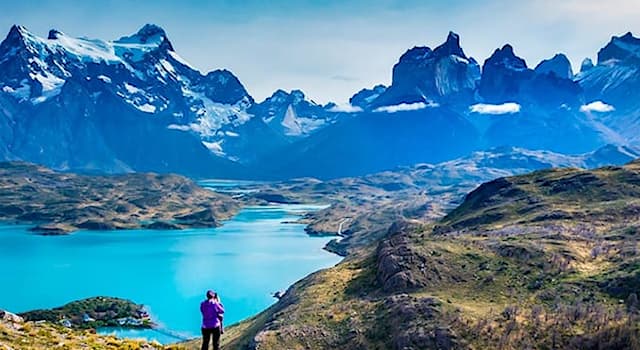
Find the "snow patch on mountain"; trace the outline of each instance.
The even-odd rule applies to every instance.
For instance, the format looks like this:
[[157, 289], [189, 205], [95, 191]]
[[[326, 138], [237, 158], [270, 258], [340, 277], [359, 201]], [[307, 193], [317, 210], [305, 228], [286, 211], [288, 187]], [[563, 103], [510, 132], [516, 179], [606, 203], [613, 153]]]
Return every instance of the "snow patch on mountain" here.
[[323, 126], [327, 122], [323, 119], [318, 119], [298, 116], [292, 104], [288, 106], [281, 124], [285, 129], [285, 135], [290, 136], [299, 136], [311, 133], [313, 131]]
[[580, 111], [586, 113], [594, 112], [605, 113], [615, 111], [615, 107], [611, 105], [605, 103], [601, 101], [595, 101], [585, 105], [580, 106]]
[[110, 84], [112, 81], [110, 77], [104, 75], [101, 75], [97, 76], [98, 79], [106, 83]]
[[2, 89], [4, 92], [9, 94], [20, 100], [25, 100], [29, 98], [31, 88], [26, 79], [25, 79], [20, 82], [20, 86], [14, 88], [9, 86], [4, 86]]
[[212, 142], [202, 141], [202, 144], [208, 149], [215, 154], [219, 156], [225, 156], [225, 153], [222, 148], [222, 140], [214, 142]]
[[289, 105], [286, 111], [283, 119], [281, 125], [285, 127], [287, 135], [302, 135], [302, 128], [300, 124], [297, 120], [295, 111], [292, 105]]
[[247, 112], [247, 104], [245, 100], [242, 100], [233, 105], [224, 104], [215, 102], [210, 99], [203, 94], [183, 87], [183, 94], [191, 100], [192, 104], [191, 109], [197, 116], [197, 122], [189, 124], [189, 129], [197, 133], [202, 137], [211, 137], [215, 136], [217, 131], [224, 125], [231, 124], [234, 126], [238, 126], [249, 120], [253, 116]]
[[468, 108], [473, 113], [483, 114], [498, 115], [510, 114], [519, 113], [521, 109], [520, 104], [512, 102], [509, 102], [501, 104], [486, 104], [482, 103], [473, 105]]
[[147, 113], [155, 113], [156, 109], [156, 107], [150, 104], [146, 103], [147, 104], [144, 104], [136, 107], [140, 110]]

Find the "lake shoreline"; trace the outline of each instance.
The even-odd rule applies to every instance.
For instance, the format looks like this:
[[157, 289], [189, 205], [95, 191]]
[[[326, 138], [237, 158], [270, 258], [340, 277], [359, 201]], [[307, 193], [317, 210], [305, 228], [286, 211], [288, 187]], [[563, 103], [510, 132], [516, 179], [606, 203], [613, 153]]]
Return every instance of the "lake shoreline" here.
[[[287, 266], [294, 265], [302, 265], [302, 267], [282, 271], [277, 267], [283, 264], [277, 263], [271, 271], [279, 275], [283, 272], [288, 272], [284, 276], [290, 276], [285, 278], [279, 286], [269, 287], [261, 287], [264, 292], [255, 300], [247, 295], [241, 295], [245, 292], [226, 292], [226, 301], [231, 297], [246, 297], [252, 303], [251, 312], [242, 311], [242, 317], [231, 318], [229, 324], [236, 323], [251, 317], [265, 310], [275, 302], [272, 293], [287, 289], [297, 281], [314, 272], [334, 265], [340, 261], [341, 257], [328, 252], [322, 249], [326, 243], [320, 237], [321, 245], [318, 244], [318, 238], [307, 234], [304, 229], [307, 225], [294, 222], [307, 212], [318, 210], [327, 206], [317, 206], [269, 204], [271, 205], [251, 205], [243, 206], [237, 215], [225, 221], [223, 226], [215, 229], [189, 229], [177, 231], [165, 230], [150, 230], [149, 233], [153, 232], [154, 240], [162, 240], [166, 237], [171, 237], [175, 240], [182, 241], [209, 239], [224, 238], [225, 243], [230, 239], [242, 241], [246, 243], [256, 243], [258, 248], [262, 245], [253, 241], [257, 239], [266, 242], [275, 249], [283, 252], [276, 254], [276, 259], [292, 259], [297, 253], [301, 258], [296, 258], [289, 263], [282, 263]], [[116, 235], [103, 235], [104, 231], [83, 230], [71, 235], [65, 235], [61, 242], [72, 240], [92, 240], [96, 237], [103, 237], [109, 241], [113, 240], [125, 242], [129, 240], [144, 241], [149, 234], [139, 234], [133, 230], [122, 230]], [[294, 247], [288, 248], [278, 243], [282, 239], [272, 235], [279, 231], [286, 232], [304, 245], [311, 247], [316, 246], [318, 250], [311, 257], [318, 255], [307, 263], [311, 256]], [[146, 331], [159, 331], [176, 329], [179, 334], [184, 327], [174, 327], [171, 322], [166, 322], [168, 313], [164, 310], [154, 313], [155, 307], [152, 306], [150, 312], [154, 322], [158, 321], [158, 326]], [[147, 305], [146, 300], [124, 293], [103, 292], [101, 289], [99, 293], [85, 295], [88, 296], [95, 295], [110, 295], [122, 297]], [[117, 333], [129, 333], [127, 339], [138, 338], [136, 330], [125, 329]], [[202, 257], [203, 262], [210, 260], [219, 260], [220, 256], [216, 257], [214, 250], [214, 255], [207, 254]], [[257, 230], [247, 228], [254, 233], [245, 237], [245, 225], [252, 227], [256, 225]], [[250, 283], [254, 278], [251, 273], [244, 278]], [[188, 332], [190, 337], [196, 336], [195, 327]], [[59, 239], [42, 241], [56, 245]], [[213, 284], [223, 287], [231, 282], [221, 282]], [[174, 337], [173, 342], [183, 341], [186, 337], [180, 338]], [[29, 233], [25, 229], [29, 225], [20, 225], [25, 233]], [[327, 256], [316, 263], [312, 261], [320, 258], [320, 256]], [[40, 235], [28, 235], [37, 240]], [[235, 234], [229, 235], [234, 232], [241, 233], [243, 238]], [[13, 308], [18, 311], [24, 311], [25, 308]], [[194, 248], [201, 249], [202, 244], [198, 244]], [[31, 311], [40, 307], [26, 308]], [[13, 225], [4, 227], [11, 230]], [[231, 303], [230, 308], [239, 308], [235, 306]], [[303, 267], [310, 264], [316, 267]], [[65, 299], [68, 300], [78, 300], [78, 298]], [[10, 311], [12, 305], [6, 305]], [[251, 257], [250, 248], [247, 253]], [[62, 303], [57, 303], [52, 305], [62, 305]], [[211, 235], [207, 232], [216, 233]], [[276, 279], [281, 280], [282, 276]], [[293, 255], [288, 258], [287, 255]], [[254, 305], [263, 305], [258, 307]]]

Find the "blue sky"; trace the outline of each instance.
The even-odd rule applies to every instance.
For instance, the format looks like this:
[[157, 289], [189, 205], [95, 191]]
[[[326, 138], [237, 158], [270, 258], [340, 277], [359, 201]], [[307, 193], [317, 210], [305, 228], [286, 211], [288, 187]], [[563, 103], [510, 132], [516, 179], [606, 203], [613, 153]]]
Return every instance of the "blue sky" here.
[[499, 0], [399, 1], [286, 1], [282, 0], [260, 1], [171, 1], [167, 0], [143, 1], [106, 0], [102, 1], [33, 0], [27, 1], [3, 1], [0, 5], [0, 29], [7, 31], [13, 23], [24, 25], [34, 33], [45, 36], [49, 29], [55, 28], [74, 36], [84, 36], [111, 40], [136, 31], [145, 23], [156, 23], [164, 28], [178, 53], [203, 72], [218, 68], [227, 68], [235, 73], [254, 97], [260, 101], [278, 88], [289, 89], [299, 88], [317, 102], [337, 101], [344, 102], [360, 88], [390, 83], [392, 67], [402, 53], [412, 46], [436, 46], [444, 40], [449, 30], [459, 33], [464, 51], [482, 63], [496, 47], [510, 42], [531, 67], [560, 51], [566, 53], [576, 68], [584, 57], [595, 57], [597, 52], [611, 37], [630, 31], [640, 34], [640, 5], [637, 0], [544, 0], [516, 1]]

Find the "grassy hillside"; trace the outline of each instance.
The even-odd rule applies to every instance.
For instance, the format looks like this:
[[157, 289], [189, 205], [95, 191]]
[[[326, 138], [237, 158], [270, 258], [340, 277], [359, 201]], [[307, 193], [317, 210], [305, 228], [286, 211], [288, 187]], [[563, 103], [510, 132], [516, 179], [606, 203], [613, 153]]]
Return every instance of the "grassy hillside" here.
[[193, 181], [179, 175], [163, 175], [139, 173], [108, 176], [92, 176], [55, 172], [46, 168], [22, 162], [0, 162], [0, 220], [11, 221], [37, 225], [33, 230], [45, 234], [62, 234], [81, 229], [96, 229], [100, 230], [127, 229], [145, 227], [163, 229], [177, 229], [187, 227], [211, 227], [219, 225], [219, 220], [227, 218], [236, 213], [240, 205], [228, 196], [214, 193], [199, 186]]
[[613, 146], [606, 146], [591, 153], [573, 156], [562, 155], [544, 151], [536, 151], [514, 148], [498, 148], [486, 151], [475, 152], [465, 157], [437, 164], [420, 164], [358, 177], [336, 179], [324, 181], [306, 178], [274, 183], [261, 183], [246, 186], [243, 200], [260, 203], [266, 201], [290, 203], [330, 203], [330, 207], [308, 214], [303, 220], [310, 234], [341, 234], [343, 238], [330, 242], [328, 249], [339, 254], [344, 255], [381, 239], [392, 222], [405, 218], [432, 221], [440, 218], [459, 204], [465, 194], [484, 182], [503, 177], [527, 173], [535, 170], [559, 167], [570, 167], [593, 168], [601, 164], [624, 163], [629, 161], [631, 154]]
[[224, 338], [225, 349], [429, 349], [640, 349], [640, 314], [637, 294], [640, 290], [640, 255], [638, 251], [640, 176], [640, 163], [632, 163], [623, 167], [610, 167], [590, 171], [571, 169], [540, 171], [526, 175], [499, 179], [485, 184], [469, 194], [461, 205], [440, 221], [431, 223], [421, 220], [395, 222], [381, 241], [357, 250], [337, 266], [312, 275], [294, 285], [279, 303], [254, 318], [229, 329]]
[[49, 349], [53, 350], [88, 349], [114, 350], [118, 349], [131, 350], [180, 350], [180, 346], [172, 346], [164, 347], [159, 344], [141, 341], [121, 340], [111, 336], [103, 336], [95, 334], [93, 330], [75, 330], [63, 327], [54, 323], [44, 322], [26, 322], [19, 317], [0, 310], [0, 349], [9, 349], [32, 350]]

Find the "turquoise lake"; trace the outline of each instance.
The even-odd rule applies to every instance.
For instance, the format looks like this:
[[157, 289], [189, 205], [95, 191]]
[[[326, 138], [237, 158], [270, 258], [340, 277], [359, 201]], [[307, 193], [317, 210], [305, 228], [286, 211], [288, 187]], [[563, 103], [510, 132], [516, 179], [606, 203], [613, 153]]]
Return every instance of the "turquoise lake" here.
[[[295, 220], [305, 211], [316, 210], [318, 206], [288, 205], [244, 208], [239, 214], [219, 228], [175, 231], [140, 230], [118, 231], [82, 231], [66, 236], [41, 236], [30, 233], [27, 226], [0, 224], [0, 265], [4, 267], [2, 280], [5, 287], [0, 289], [0, 307], [15, 312], [59, 306], [71, 301], [98, 295], [126, 298], [145, 305], [162, 328], [185, 337], [199, 336], [200, 317], [198, 308], [207, 288], [218, 291], [226, 309], [225, 324], [230, 324], [258, 313], [277, 301], [271, 296], [274, 291], [284, 290], [296, 281], [317, 270], [335, 265], [341, 258], [322, 249], [330, 237], [309, 237], [304, 231], [304, 225], [285, 223]], [[140, 331], [104, 330], [125, 337], [143, 337], [164, 343], [175, 342], [178, 338], [152, 330]]]

